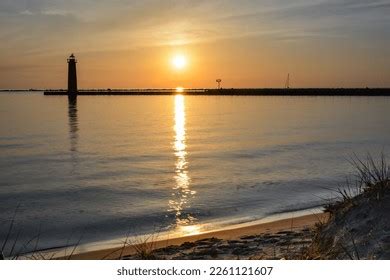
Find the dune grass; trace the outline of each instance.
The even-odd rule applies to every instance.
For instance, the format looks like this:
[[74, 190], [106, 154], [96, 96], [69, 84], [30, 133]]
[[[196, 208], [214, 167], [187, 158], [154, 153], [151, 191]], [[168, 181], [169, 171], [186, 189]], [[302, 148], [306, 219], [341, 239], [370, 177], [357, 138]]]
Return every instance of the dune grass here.
[[336, 191], [339, 197], [337, 201], [330, 203], [325, 206], [325, 211], [330, 214], [330, 218], [328, 222], [324, 223], [317, 223], [315, 230], [315, 237], [312, 245], [305, 253], [305, 257], [311, 259], [322, 258], [331, 259], [344, 258], [343, 256], [352, 260], [357, 260], [362, 258], [356, 241], [356, 232], [344, 228], [344, 237], [335, 240], [334, 236], [329, 236], [329, 233], [325, 233], [330, 222], [343, 224], [345, 215], [358, 207], [362, 207], [370, 205], [380, 205], [385, 195], [389, 193], [390, 189], [390, 167], [383, 152], [380, 156], [376, 161], [369, 153], [364, 160], [355, 156], [349, 160], [354, 169], [355, 173], [352, 178], [347, 180], [344, 186], [340, 186]]

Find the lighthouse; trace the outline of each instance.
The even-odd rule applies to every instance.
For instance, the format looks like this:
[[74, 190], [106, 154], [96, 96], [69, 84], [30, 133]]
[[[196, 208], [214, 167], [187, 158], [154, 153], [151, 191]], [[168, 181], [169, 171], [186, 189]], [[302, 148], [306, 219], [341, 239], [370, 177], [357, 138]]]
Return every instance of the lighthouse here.
[[67, 61], [68, 63], [68, 95], [69, 99], [75, 99], [77, 96], [78, 89], [77, 88], [77, 80], [76, 65], [77, 61], [74, 55], [75, 54], [71, 54]]

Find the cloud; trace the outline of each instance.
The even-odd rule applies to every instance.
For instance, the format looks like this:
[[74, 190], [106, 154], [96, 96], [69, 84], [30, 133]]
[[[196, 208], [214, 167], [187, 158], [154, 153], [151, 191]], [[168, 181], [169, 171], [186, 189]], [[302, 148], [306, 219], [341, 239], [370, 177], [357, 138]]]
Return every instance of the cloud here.
[[[174, 42], [181, 42], [194, 43], [204, 41], [211, 41], [221, 38], [240, 38], [244, 36], [265, 36], [270, 39], [275, 38], [294, 37], [303, 39], [309, 37], [323, 36], [327, 38], [354, 35], [370, 35], [373, 30], [382, 31], [389, 27], [388, 16], [390, 12], [390, 1], [337, 0], [298, 0], [294, 1], [276, 0], [263, 0], [259, 1], [249, 0], [236, 1], [230, 0], [199, 1], [181, 0], [170, 0], [166, 1], [148, 0], [141, 1], [101, 0], [97, 1], [89, 0], [80, 1], [72, 0], [32, 0], [28, 1], [16, 0], [4, 0], [0, 5], [1, 10], [10, 15], [14, 13], [24, 16], [29, 16], [28, 19], [12, 20], [8, 23], [2, 22], [4, 28], [13, 24], [23, 26], [27, 29], [37, 29], [46, 24], [51, 25], [54, 21], [54, 27], [45, 29], [46, 36], [55, 36], [59, 33], [67, 34], [71, 28], [73, 33], [90, 41], [90, 45], [94, 45], [100, 40], [103, 47], [118, 45], [119, 38], [125, 41], [128, 47], [155, 44], [170, 44]], [[80, 24], [76, 29], [72, 24], [62, 21], [64, 17]], [[46, 16], [51, 16], [50, 20]]]
[[23, 15], [33, 15], [33, 13], [32, 12], [28, 10], [23, 10], [25, 11], [21, 11], [20, 14]]
[[41, 13], [45, 15], [57, 15], [64, 16], [70, 14], [69, 12], [62, 10], [52, 10], [48, 9], [50, 10], [43, 10]]

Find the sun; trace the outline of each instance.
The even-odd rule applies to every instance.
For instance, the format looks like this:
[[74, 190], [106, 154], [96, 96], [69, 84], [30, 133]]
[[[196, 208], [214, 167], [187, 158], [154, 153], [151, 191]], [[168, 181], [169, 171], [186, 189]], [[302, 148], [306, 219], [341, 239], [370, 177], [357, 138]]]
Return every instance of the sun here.
[[179, 86], [180, 87], [176, 87], [176, 92], [179, 93], [183, 93], [184, 92], [184, 88]]
[[184, 69], [187, 65], [187, 57], [181, 54], [176, 54], [172, 59], [172, 64], [175, 69], [180, 70]]

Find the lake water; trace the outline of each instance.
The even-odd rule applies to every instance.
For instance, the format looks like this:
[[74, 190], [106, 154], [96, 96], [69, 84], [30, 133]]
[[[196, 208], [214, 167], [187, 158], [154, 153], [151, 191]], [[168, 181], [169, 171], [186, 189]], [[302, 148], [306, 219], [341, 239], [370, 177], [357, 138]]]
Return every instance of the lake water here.
[[305, 97], [155, 96], [80, 96], [75, 104], [69, 104], [66, 97], [45, 96], [41, 93], [0, 93], [0, 241], [4, 240], [11, 220], [16, 209], [14, 230], [9, 243], [17, 236], [20, 244], [39, 235], [38, 248], [70, 245], [79, 239], [84, 243], [120, 238], [128, 234], [134, 235], [147, 234], [158, 231], [171, 231], [180, 234], [190, 234], [259, 220], [276, 214], [316, 208], [335, 195], [330, 189], [337, 187], [353, 169], [347, 160], [354, 154], [363, 155], [369, 152], [375, 155], [388, 150], [390, 143], [390, 97]]

